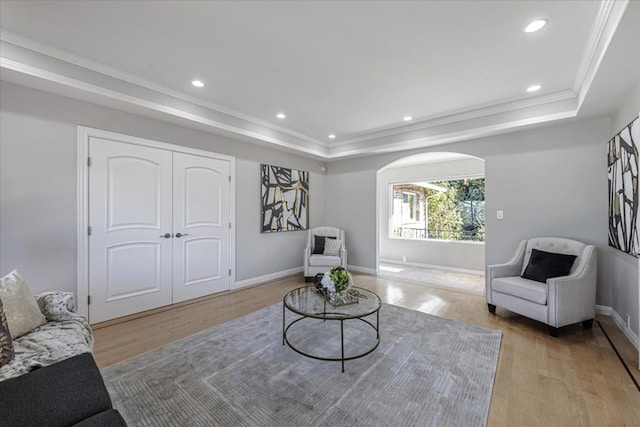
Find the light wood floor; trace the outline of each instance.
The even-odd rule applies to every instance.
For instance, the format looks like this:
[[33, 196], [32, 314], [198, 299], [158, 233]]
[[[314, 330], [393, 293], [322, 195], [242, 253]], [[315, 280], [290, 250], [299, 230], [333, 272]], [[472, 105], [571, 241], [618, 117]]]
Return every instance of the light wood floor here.
[[[483, 296], [370, 276], [356, 275], [357, 285], [375, 291], [385, 302], [479, 326], [502, 330], [503, 336], [489, 415], [489, 426], [640, 426], [640, 395], [597, 323], [589, 330], [583, 330], [580, 325], [562, 328], [560, 338], [553, 338], [548, 335], [546, 326], [498, 308], [496, 315], [488, 313]], [[100, 366], [104, 367], [202, 330], [281, 301], [283, 296], [288, 290], [304, 285], [302, 277], [295, 277], [209, 299], [178, 308], [95, 330], [95, 356]], [[597, 318], [625, 358], [631, 370], [638, 376], [638, 353], [607, 316]]]

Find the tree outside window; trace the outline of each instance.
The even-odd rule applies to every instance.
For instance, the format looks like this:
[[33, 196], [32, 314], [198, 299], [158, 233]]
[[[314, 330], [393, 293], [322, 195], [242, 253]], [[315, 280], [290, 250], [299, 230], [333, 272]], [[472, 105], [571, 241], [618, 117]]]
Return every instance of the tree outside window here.
[[484, 241], [485, 222], [484, 207], [484, 178], [447, 180], [424, 182], [401, 183], [392, 185], [393, 198], [392, 215], [392, 236], [400, 238], [475, 241]]

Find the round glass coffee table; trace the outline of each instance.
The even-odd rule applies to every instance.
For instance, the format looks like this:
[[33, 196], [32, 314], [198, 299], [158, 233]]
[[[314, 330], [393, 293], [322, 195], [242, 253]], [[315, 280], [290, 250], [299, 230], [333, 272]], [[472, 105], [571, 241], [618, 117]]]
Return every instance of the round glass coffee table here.
[[[306, 286], [289, 291], [283, 298], [283, 345], [286, 344], [299, 354], [318, 360], [333, 361], [340, 361], [342, 365], [342, 372], [344, 372], [344, 362], [360, 358], [369, 354], [377, 348], [380, 342], [379, 327], [379, 311], [381, 307], [381, 300], [376, 294], [368, 290], [357, 287], [351, 288], [358, 297], [356, 303], [334, 306], [319, 294], [317, 292], [314, 286]], [[289, 341], [287, 334], [290, 328], [299, 322], [311, 318], [326, 321], [340, 321], [340, 342], [341, 352], [340, 357], [321, 357], [301, 350]], [[348, 320], [356, 320], [361, 321], [370, 326], [375, 333], [375, 340], [374, 345], [361, 351], [356, 354], [345, 357], [344, 324]], [[302, 316], [286, 323], [286, 314], [287, 310]], [[364, 317], [376, 314], [375, 324]]]

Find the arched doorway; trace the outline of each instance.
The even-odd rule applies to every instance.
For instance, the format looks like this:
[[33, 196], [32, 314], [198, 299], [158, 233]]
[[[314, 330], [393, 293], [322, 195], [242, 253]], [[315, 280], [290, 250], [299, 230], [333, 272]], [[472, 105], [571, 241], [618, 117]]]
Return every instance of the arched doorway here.
[[461, 153], [443, 152], [430, 152], [410, 156], [390, 163], [377, 172], [377, 242], [377, 267], [378, 275], [479, 293], [484, 292], [484, 160]]

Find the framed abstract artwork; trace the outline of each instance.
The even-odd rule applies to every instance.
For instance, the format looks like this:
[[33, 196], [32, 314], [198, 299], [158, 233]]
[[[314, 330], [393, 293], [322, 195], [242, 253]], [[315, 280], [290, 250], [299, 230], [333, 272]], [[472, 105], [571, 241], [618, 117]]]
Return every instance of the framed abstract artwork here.
[[274, 232], [302, 230], [308, 229], [309, 219], [309, 172], [291, 169], [277, 166], [261, 164], [261, 232], [265, 233]]
[[639, 190], [638, 186], [639, 172], [639, 159], [638, 144], [640, 144], [640, 121], [638, 116], [608, 142], [607, 158], [608, 162], [609, 223], [609, 245], [633, 256], [640, 257], [640, 242], [638, 232], [638, 218]]

